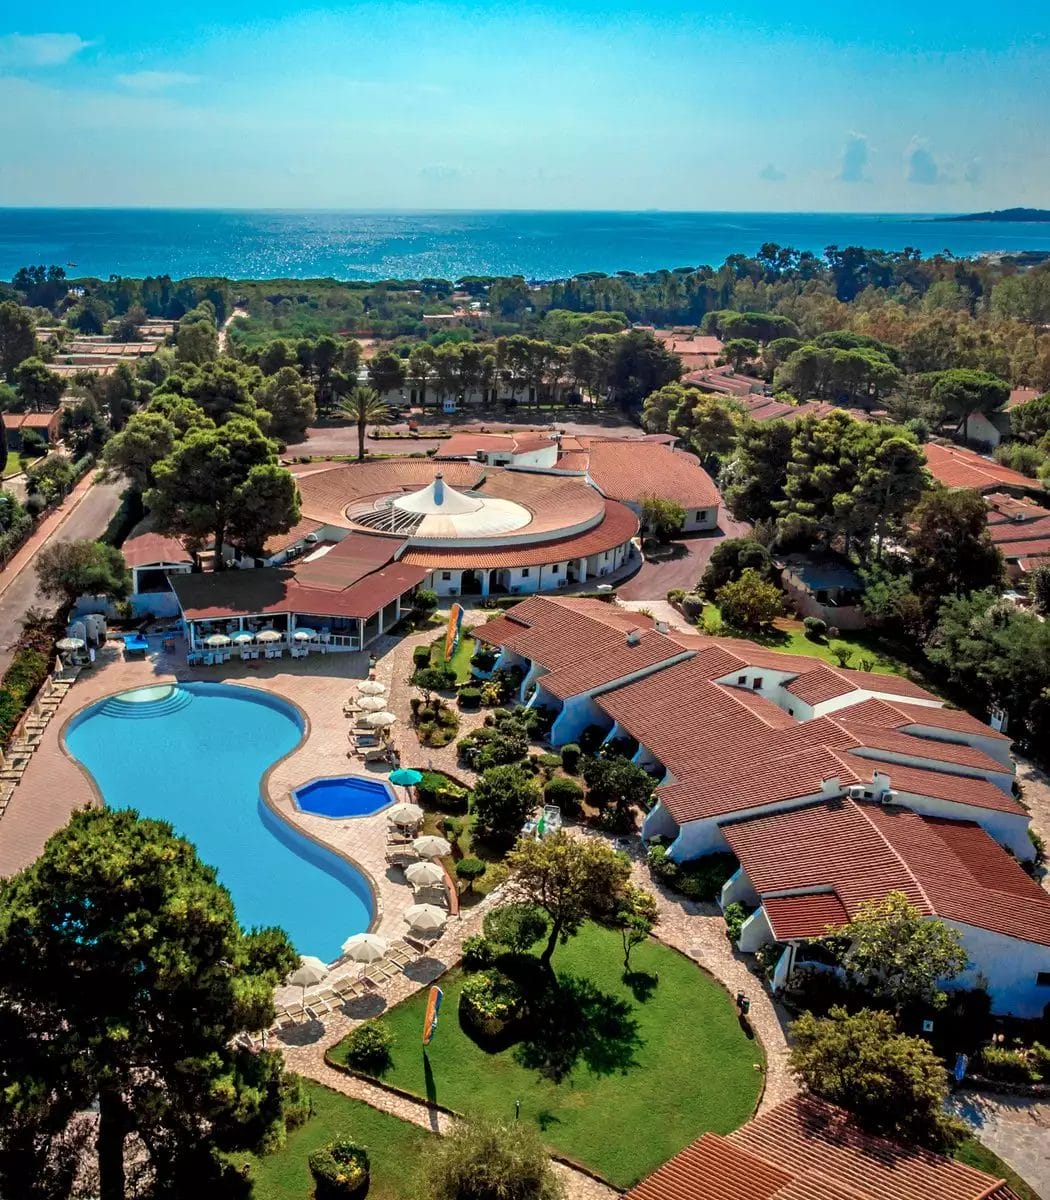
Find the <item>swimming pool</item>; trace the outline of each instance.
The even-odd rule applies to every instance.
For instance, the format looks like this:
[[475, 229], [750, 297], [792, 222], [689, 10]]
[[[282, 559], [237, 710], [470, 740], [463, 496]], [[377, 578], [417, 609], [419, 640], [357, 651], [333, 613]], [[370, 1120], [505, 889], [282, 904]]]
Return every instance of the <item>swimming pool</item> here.
[[295, 802], [302, 811], [331, 818], [339, 818], [372, 815], [393, 803], [395, 798], [390, 785], [385, 782], [360, 776], [346, 776], [317, 779], [294, 790], [292, 794]]
[[286, 931], [298, 951], [331, 961], [339, 956], [341, 943], [351, 934], [368, 929], [373, 915], [372, 892], [362, 874], [338, 855], [308, 839], [274, 813], [261, 798], [260, 780], [270, 766], [296, 747], [303, 737], [303, 722], [294, 707], [257, 689], [212, 683], [195, 683], [142, 688], [102, 700], [75, 716], [65, 731], [66, 748], [90, 772], [108, 806], [135, 809], [143, 816], [164, 819], [195, 844], [202, 860], [216, 867], [219, 881], [229, 889], [244, 927], [279, 925]]

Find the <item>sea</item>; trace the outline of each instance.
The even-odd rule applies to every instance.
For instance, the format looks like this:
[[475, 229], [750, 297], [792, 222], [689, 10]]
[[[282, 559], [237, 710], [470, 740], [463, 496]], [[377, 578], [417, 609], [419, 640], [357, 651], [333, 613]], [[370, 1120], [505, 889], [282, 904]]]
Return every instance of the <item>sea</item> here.
[[164, 274], [177, 278], [200, 275], [248, 279], [329, 277], [350, 280], [520, 274], [533, 281], [563, 278], [581, 272], [646, 271], [721, 264], [731, 253], [754, 254], [765, 241], [819, 253], [830, 245], [898, 250], [911, 246], [928, 255], [946, 250], [957, 256], [1050, 250], [1050, 223], [938, 223], [932, 215], [804, 213], [661, 212], [415, 212], [0, 208], [0, 279], [9, 279], [22, 265], [61, 264], [71, 277]]

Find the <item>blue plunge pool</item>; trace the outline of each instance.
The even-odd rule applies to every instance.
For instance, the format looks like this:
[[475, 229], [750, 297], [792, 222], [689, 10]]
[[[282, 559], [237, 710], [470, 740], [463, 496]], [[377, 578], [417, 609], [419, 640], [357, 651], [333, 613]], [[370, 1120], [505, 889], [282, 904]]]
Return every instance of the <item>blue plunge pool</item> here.
[[68, 751], [89, 771], [108, 806], [136, 809], [142, 816], [170, 821], [176, 832], [194, 843], [202, 860], [216, 867], [219, 881], [230, 890], [240, 921], [246, 927], [278, 925], [285, 930], [299, 952], [333, 962], [347, 936], [368, 929], [373, 915], [373, 894], [364, 876], [340, 856], [308, 839], [274, 813], [261, 797], [261, 780], [267, 770], [301, 743], [304, 725], [295, 707], [256, 689], [212, 683], [193, 683], [142, 688], [102, 700], [75, 716], [64, 735]]
[[321, 816], [333, 818], [351, 817], [372, 815], [393, 803], [395, 799], [391, 786], [386, 782], [359, 776], [346, 776], [314, 780], [293, 791], [293, 800], [302, 811]]

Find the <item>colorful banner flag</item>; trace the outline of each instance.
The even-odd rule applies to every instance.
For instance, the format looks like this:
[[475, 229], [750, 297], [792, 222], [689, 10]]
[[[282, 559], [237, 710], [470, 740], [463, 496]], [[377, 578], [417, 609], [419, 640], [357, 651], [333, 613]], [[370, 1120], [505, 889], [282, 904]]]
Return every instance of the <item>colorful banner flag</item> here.
[[457, 645], [463, 618], [463, 609], [459, 603], [453, 603], [450, 609], [444, 649], [444, 657], [447, 662], [451, 657]]
[[424, 1046], [430, 1044], [437, 1026], [438, 1017], [443, 997], [443, 992], [438, 986], [432, 985], [429, 992], [427, 1007], [425, 1012], [422, 1041]]

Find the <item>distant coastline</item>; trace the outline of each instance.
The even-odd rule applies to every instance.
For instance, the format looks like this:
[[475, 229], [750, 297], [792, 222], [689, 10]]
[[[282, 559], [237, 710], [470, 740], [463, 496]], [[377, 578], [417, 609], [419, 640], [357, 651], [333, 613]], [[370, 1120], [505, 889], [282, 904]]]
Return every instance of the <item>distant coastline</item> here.
[[1046, 209], [1016, 207], [1011, 209], [980, 212], [976, 213], [934, 218], [937, 222], [954, 223], [965, 222], [1050, 223], [1050, 210]]

